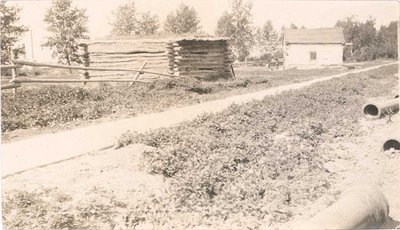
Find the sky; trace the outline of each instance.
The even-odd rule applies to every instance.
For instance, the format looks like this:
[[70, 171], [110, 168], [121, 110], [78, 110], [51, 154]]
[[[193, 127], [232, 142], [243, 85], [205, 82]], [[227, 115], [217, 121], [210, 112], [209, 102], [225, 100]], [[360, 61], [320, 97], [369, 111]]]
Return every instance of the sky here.
[[[273, 0], [252, 0], [253, 4], [252, 12], [253, 18], [253, 22], [255, 26], [262, 26], [267, 20], [271, 20], [275, 28], [279, 30], [284, 25], [288, 26], [292, 23], [309, 28], [333, 27], [337, 20], [354, 15], [359, 21], [364, 21], [370, 17], [375, 18], [377, 27], [399, 19], [400, 2], [395, 0], [355, 1], [325, 1], [321, 0], [305, 1], [299, 0], [291, 1], [285, 0], [281, 1]], [[216, 28], [217, 21], [224, 11], [228, 10], [230, 5], [231, 0], [134, 0], [138, 12], [150, 11], [158, 16], [162, 24], [168, 14], [176, 9], [181, 2], [194, 7], [197, 10], [201, 23], [202, 30], [212, 35]], [[52, 0], [8, 0], [6, 4], [11, 5], [17, 5], [22, 8], [22, 13], [20, 22], [30, 28], [31, 32], [27, 32], [23, 40], [28, 50], [33, 39], [34, 59], [41, 60], [51, 60], [50, 54], [49, 50], [40, 46], [45, 40], [47, 34], [43, 20], [46, 9], [50, 6]], [[89, 36], [94, 39], [104, 37], [110, 34], [111, 28], [109, 23], [112, 18], [112, 11], [116, 9], [119, 5], [127, 2], [129, 0], [74, 0], [74, 4], [81, 8], [85, 8], [88, 18]], [[27, 56], [32, 57], [31, 51], [29, 49]]]

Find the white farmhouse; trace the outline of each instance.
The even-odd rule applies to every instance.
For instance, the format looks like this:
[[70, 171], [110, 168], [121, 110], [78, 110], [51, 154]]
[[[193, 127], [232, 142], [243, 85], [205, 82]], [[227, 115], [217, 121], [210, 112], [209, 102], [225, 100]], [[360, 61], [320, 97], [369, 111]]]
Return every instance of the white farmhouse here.
[[343, 29], [339, 27], [334, 28], [306, 29], [286, 29], [284, 32], [284, 43], [285, 57], [284, 64], [285, 68], [315, 68], [330, 65], [341, 65], [343, 62], [343, 50], [345, 43]]

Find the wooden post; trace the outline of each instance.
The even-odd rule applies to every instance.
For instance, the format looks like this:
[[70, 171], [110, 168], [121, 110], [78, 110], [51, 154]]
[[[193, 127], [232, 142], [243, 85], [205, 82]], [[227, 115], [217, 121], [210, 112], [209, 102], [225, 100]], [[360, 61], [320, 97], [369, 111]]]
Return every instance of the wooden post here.
[[232, 74], [233, 79], [237, 78], [236, 77], [235, 74], [233, 67], [233, 66], [231, 63], [230, 66]]
[[[144, 72], [137, 72], [137, 73], [134, 78], [134, 80], [137, 80], [140, 75], [141, 74]], [[141, 67], [140, 70], [144, 70], [144, 69], [147, 64], [147, 62], [144, 62]], [[131, 87], [134, 83], [135, 82], [131, 82], [128, 87]]]
[[[12, 60], [17, 58], [17, 56], [15, 52], [10, 48], [10, 64], [13, 65], [13, 64]], [[12, 81], [16, 80], [17, 78], [17, 68], [12, 68], [11, 71], [12, 77]], [[15, 98], [16, 92], [16, 88], [12, 88], [13, 98]]]
[[[81, 43], [80, 45], [79, 43], [79, 48], [78, 52], [81, 63], [81, 66], [85, 67], [89, 67], [90, 66], [90, 62], [88, 49], [88, 45], [83, 43]], [[79, 71], [82, 77], [82, 79], [90, 79], [90, 76], [88, 70], [81, 70]], [[86, 84], [86, 82], [82, 83], [85, 84]]]

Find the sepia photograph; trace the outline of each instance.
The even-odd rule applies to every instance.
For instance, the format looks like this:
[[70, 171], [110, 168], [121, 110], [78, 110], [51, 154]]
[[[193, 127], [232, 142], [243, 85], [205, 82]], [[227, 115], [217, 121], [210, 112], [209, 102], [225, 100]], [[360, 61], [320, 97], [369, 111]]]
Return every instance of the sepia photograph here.
[[100, 230], [225, 229], [303, 229], [400, 229], [400, 164], [399, 67], [400, 1], [393, 0], [24, 0], [0, 0], [1, 88], [1, 229], [15, 230], [80, 229]]

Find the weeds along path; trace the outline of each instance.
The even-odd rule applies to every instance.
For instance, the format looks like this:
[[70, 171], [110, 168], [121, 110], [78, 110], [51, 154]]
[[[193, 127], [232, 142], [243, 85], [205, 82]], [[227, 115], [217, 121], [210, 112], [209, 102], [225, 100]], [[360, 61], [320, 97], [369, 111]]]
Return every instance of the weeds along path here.
[[354, 73], [358, 73], [368, 71], [382, 67], [397, 64], [395, 63], [389, 63], [381, 65], [365, 68], [303, 82], [272, 88], [254, 93], [230, 97], [223, 99], [166, 111], [165, 112], [148, 114], [132, 118], [109, 122], [97, 125], [51, 134], [47, 134], [41, 135], [24, 140], [1, 145], [2, 161], [2, 178], [6, 177], [15, 173], [77, 157], [90, 152], [105, 148], [111, 147], [115, 141], [115, 138], [129, 130], [140, 132], [149, 131], [147, 130], [175, 125], [183, 121], [190, 120], [203, 113], [216, 113], [225, 109], [234, 103], [239, 104], [248, 102], [254, 100], [259, 100], [266, 96], [275, 95], [288, 90], [299, 89], [315, 83], [345, 76]]

